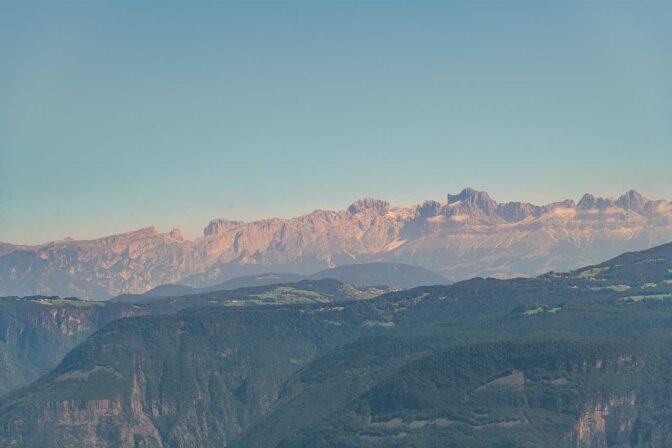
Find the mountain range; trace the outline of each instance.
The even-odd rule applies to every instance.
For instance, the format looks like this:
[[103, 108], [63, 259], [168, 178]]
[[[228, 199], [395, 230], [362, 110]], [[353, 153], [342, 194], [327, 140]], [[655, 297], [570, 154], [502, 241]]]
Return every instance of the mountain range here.
[[[148, 298], [148, 303], [137, 305], [41, 297], [3, 299], [8, 353], [21, 360], [36, 360], [52, 341], [46, 335], [90, 334], [53, 368], [24, 388], [9, 383], [0, 399], [0, 445], [21, 448], [75, 446], [84, 448], [289, 447], [388, 447], [533, 448], [544, 446], [575, 448], [660, 447], [672, 445], [670, 378], [672, 365], [672, 242], [564, 273], [550, 272], [538, 277], [503, 280], [476, 278], [451, 285], [435, 285], [379, 294], [369, 288], [359, 289], [328, 279], [164, 299]], [[54, 359], [39, 364], [41, 371]], [[91, 334], [97, 320], [102, 326]]]
[[200, 288], [214, 285], [234, 277], [272, 272], [308, 274], [319, 270], [358, 263], [381, 262], [405, 263], [430, 269], [452, 281], [478, 276], [507, 277], [537, 275], [547, 271], [566, 271], [607, 259], [625, 251], [644, 249], [672, 239], [672, 204], [666, 200], [650, 200], [632, 190], [615, 199], [585, 195], [577, 202], [567, 200], [541, 206], [522, 202], [497, 203], [485, 192], [467, 188], [457, 194], [448, 194], [443, 202], [430, 200], [418, 205], [391, 207], [388, 202], [377, 199], [361, 199], [341, 211], [320, 210], [295, 218], [246, 222], [214, 219], [205, 227], [203, 237], [186, 241], [178, 229], [162, 234], [152, 227], [93, 240], [66, 239], [34, 246], [0, 244], [0, 295], [54, 295], [103, 300], [124, 293], [143, 293], [160, 285], [177, 283]]

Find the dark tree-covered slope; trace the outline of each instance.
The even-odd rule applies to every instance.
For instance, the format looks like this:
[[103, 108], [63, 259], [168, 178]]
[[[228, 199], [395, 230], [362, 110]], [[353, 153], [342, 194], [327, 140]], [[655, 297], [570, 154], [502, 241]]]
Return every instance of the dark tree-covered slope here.
[[12, 297], [0, 298], [0, 395], [27, 384], [49, 371], [60, 362], [64, 355], [93, 332], [114, 319], [143, 313], [142, 308], [121, 304], [112, 304], [37, 296], [24, 298]]
[[[231, 307], [227, 300], [194, 302], [172, 314], [128, 318], [111, 322], [69, 353], [56, 369], [26, 388], [10, 393], [0, 404], [0, 445], [17, 446], [146, 447], [367, 447], [372, 446], [435, 447], [660, 447], [672, 444], [672, 373], [672, 259], [667, 252], [630, 257], [608, 265], [623, 271], [619, 281], [601, 279], [593, 267], [568, 274], [549, 274], [536, 279], [474, 279], [449, 286], [428, 286], [390, 293], [368, 300], [333, 302], [308, 301], [274, 307], [246, 306]], [[642, 261], [653, 259], [658, 267], [643, 281], [638, 270]]]

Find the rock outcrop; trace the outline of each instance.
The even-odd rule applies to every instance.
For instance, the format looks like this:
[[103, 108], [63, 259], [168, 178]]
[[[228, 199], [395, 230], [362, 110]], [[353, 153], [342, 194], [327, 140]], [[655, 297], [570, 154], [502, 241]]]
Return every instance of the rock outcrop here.
[[141, 293], [162, 284], [180, 282], [193, 286], [208, 286], [235, 276], [275, 271], [306, 274], [330, 267], [361, 262], [387, 261], [413, 264], [437, 271], [453, 281], [478, 275], [503, 277], [538, 274], [551, 270], [568, 270], [609, 258], [626, 251], [643, 249], [672, 240], [672, 207], [667, 200], [648, 200], [633, 190], [616, 199], [584, 195], [577, 204], [570, 200], [540, 206], [521, 202], [496, 203], [487, 193], [468, 188], [457, 194], [448, 194], [445, 202], [427, 201], [419, 205], [393, 207], [379, 199], [360, 199], [343, 211], [318, 210], [292, 219], [271, 219], [249, 222], [213, 219], [204, 230], [204, 236], [193, 241], [185, 241], [178, 229], [164, 235], [152, 227], [90, 241], [64, 240], [36, 246], [15, 246], [0, 243], [0, 295], [28, 295], [32, 294], [71, 295], [87, 298], [103, 299], [123, 293]]
[[36, 296], [27, 298], [7, 297], [0, 300], [0, 395], [28, 384], [39, 376], [51, 370], [69, 350], [101, 327], [114, 319], [142, 314], [145, 310], [125, 304], [102, 303], [81, 301], [76, 299], [62, 299]]

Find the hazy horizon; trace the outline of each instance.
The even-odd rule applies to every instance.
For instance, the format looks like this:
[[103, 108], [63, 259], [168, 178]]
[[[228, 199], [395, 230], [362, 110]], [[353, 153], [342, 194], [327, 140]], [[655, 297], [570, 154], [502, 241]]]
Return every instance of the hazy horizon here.
[[0, 78], [0, 242], [34, 244], [66, 237], [93, 238], [153, 225], [163, 232], [177, 226], [189, 239], [198, 235], [211, 218], [251, 220], [295, 216], [317, 209], [342, 209], [359, 197], [378, 197], [398, 206], [438, 198], [467, 186], [488, 191], [495, 200], [544, 203], [579, 197], [585, 192], [614, 197], [632, 188], [651, 198], [672, 198], [672, 83], [672, 37], [668, 26], [672, 7], [666, 2], [563, 2], [559, 4], [520, 2], [515, 7], [497, 2], [461, 4], [431, 1], [408, 4], [375, 4], [350, 1], [317, 5], [311, 2], [268, 5], [203, 3], [196, 7], [170, 2], [152, 4], [92, 2], [35, 6], [23, 1], [5, 5], [0, 25], [2, 67]]
[[[149, 222], [128, 228], [109, 228], [103, 233], [97, 233], [93, 228], [82, 234], [69, 234], [58, 237], [31, 241], [8, 241], [0, 239], [0, 243], [6, 243], [20, 245], [37, 245], [49, 242], [72, 238], [76, 240], [87, 240], [101, 238], [107, 236], [135, 231], [154, 226], [159, 233], [167, 233], [174, 229], [179, 229], [186, 240], [193, 240], [203, 236], [203, 230], [210, 221], [216, 219], [226, 219], [234, 221], [252, 222], [267, 219], [289, 219], [308, 214], [316, 210], [344, 210], [356, 200], [371, 197], [364, 195], [332, 207], [316, 206], [291, 214], [273, 215], [253, 217], [246, 219], [234, 216], [219, 216], [215, 214], [199, 223], [194, 222], [189, 226], [182, 227], [168, 223], [164, 226]], [[578, 195], [539, 201], [530, 201], [519, 198], [511, 198], [501, 199], [490, 191], [483, 190], [476, 187], [476, 190], [485, 191], [497, 202], [501, 203], [513, 201], [526, 203], [531, 203], [535, 205], [545, 205], [566, 200], [573, 200], [578, 202], [584, 194], [592, 194], [598, 197], [610, 198], [615, 199], [630, 190], [636, 190], [645, 197], [654, 200], [662, 199], [671, 200], [667, 197], [659, 197], [651, 196], [639, 190], [630, 188], [611, 194], [603, 194], [587, 191]], [[374, 197], [389, 202], [391, 207], [399, 207], [417, 205], [427, 200], [434, 200], [445, 203], [446, 194], [456, 194], [465, 188], [472, 188], [472, 186], [465, 187], [446, 192], [443, 196], [435, 197], [426, 197], [413, 201], [401, 203], [395, 202], [383, 197]]]

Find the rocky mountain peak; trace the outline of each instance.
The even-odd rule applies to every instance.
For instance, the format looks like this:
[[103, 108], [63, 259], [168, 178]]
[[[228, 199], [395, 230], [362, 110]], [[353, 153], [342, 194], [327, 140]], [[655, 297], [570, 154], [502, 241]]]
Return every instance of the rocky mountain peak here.
[[482, 191], [478, 191], [472, 188], [465, 188], [458, 195], [447, 194], [447, 205], [453, 205], [460, 204], [460, 209], [466, 212], [474, 210], [479, 210], [488, 215], [495, 213], [498, 204], [493, 200], [490, 197], [487, 192]]
[[204, 236], [209, 236], [218, 234], [223, 232], [223, 231], [232, 227], [241, 225], [244, 223], [241, 221], [234, 221], [223, 219], [214, 219], [209, 222], [209, 224], [205, 227], [203, 232]]
[[595, 196], [591, 194], [587, 193], [582, 196], [577, 205], [577, 208], [582, 209], [590, 209], [595, 208], [596, 200]]
[[499, 204], [497, 208], [497, 213], [508, 222], [517, 222], [522, 220], [531, 216], [538, 217], [542, 214], [542, 208], [533, 204], [520, 202], [507, 202], [509, 203]]
[[[0, 291], [6, 295], [58, 294], [90, 298], [104, 298], [126, 292], [141, 292], [164, 283], [222, 281], [235, 275], [280, 270], [304, 273], [313, 271], [317, 267], [375, 260], [408, 262], [430, 267], [458, 280], [477, 275], [530, 275], [551, 270], [569, 269], [587, 260], [586, 254], [599, 249], [599, 258], [672, 240], [672, 205], [666, 200], [648, 200], [632, 190], [616, 200], [584, 195], [578, 206], [571, 200], [539, 206], [523, 202], [495, 203], [487, 193], [468, 188], [455, 195], [447, 195], [448, 203], [430, 200], [417, 205], [392, 209], [386, 201], [368, 198], [356, 201], [347, 210], [333, 211], [324, 210], [293, 218], [247, 222], [213, 219], [204, 230], [205, 238], [181, 241], [181, 232], [159, 233], [152, 227], [92, 240], [52, 242], [37, 246], [20, 246], [0, 243]], [[633, 210], [626, 213], [595, 213], [591, 211], [618, 207]]]
[[173, 228], [168, 235], [174, 239], [182, 241], [184, 239], [181, 231], [177, 228]]
[[589, 210], [593, 209], [604, 210], [608, 208], [616, 205], [616, 201], [610, 198], [595, 197], [593, 194], [585, 193], [577, 205], [577, 209], [582, 210]]
[[470, 187], [465, 188], [459, 193], [455, 195], [448, 193], [447, 196], [447, 203], [452, 204], [456, 202], [460, 202], [469, 200], [475, 196], [475, 195], [480, 192]]
[[378, 199], [372, 198], [364, 198], [356, 201], [348, 207], [348, 212], [353, 215], [359, 213], [367, 211], [371, 211], [375, 212], [379, 214], [385, 214], [390, 208], [390, 204], [386, 201]]
[[[158, 232], [155, 226], [150, 226], [129, 232], [128, 235], [135, 237], [144, 237], [156, 235], [158, 234]], [[122, 236], [124, 235], [119, 235]]]
[[425, 218], [435, 216], [439, 214], [442, 208], [441, 204], [437, 201], [431, 200], [427, 200], [417, 208], [419, 216]]
[[632, 210], [638, 212], [642, 212], [645, 208], [649, 200], [642, 196], [641, 194], [634, 190], [630, 190], [624, 194], [617, 199], [616, 203], [621, 207], [625, 209]]

